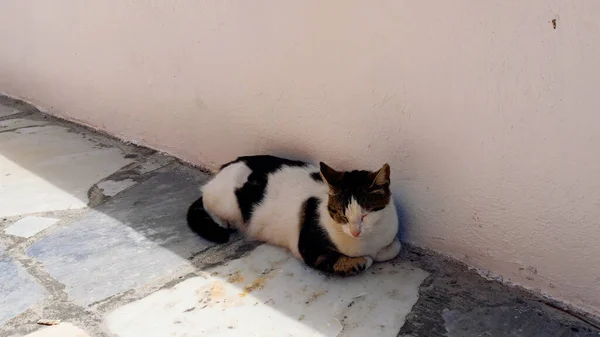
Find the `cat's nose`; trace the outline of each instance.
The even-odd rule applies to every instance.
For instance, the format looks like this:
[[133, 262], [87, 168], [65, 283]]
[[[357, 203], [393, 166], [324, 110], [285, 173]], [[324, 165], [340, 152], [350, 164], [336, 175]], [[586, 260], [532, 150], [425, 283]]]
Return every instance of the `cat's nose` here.
[[349, 227], [351, 235], [356, 238], [360, 235], [362, 228], [362, 222], [360, 219], [360, 215], [354, 218], [354, 221], [351, 222]]

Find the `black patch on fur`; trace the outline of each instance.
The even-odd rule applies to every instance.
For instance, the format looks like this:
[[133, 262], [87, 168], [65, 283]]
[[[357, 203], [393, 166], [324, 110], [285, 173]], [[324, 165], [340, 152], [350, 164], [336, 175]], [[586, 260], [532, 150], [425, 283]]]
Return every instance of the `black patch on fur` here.
[[318, 172], [314, 172], [310, 174], [311, 178], [316, 181], [319, 182], [323, 182], [323, 180], [320, 173]]
[[[312, 197], [303, 202], [300, 213], [301, 225], [299, 236], [298, 249], [306, 264], [313, 267], [318, 258], [325, 253], [338, 251], [329, 237], [329, 236], [321, 226], [320, 223], [320, 216], [318, 210], [319, 205], [322, 201], [315, 197]], [[332, 261], [331, 266], [336, 262]]]
[[348, 205], [352, 196], [354, 196], [361, 205], [361, 197], [365, 195], [364, 185], [368, 180], [369, 171], [355, 170], [345, 173], [343, 177], [342, 183], [340, 184], [342, 188], [336, 190], [336, 196], [340, 204], [340, 209], [345, 209]]
[[236, 190], [235, 192], [239, 207], [241, 211], [244, 222], [248, 222], [251, 219], [255, 206], [263, 200], [266, 187], [268, 183], [268, 175], [277, 171], [286, 166], [293, 167], [305, 167], [309, 164], [301, 161], [292, 160], [266, 155], [254, 156], [240, 157], [233, 162], [225, 165], [224, 167], [237, 162], [242, 162], [246, 164], [252, 172], [244, 185]]
[[231, 230], [219, 226], [208, 214], [205, 210], [203, 204], [203, 199], [201, 196], [189, 207], [187, 215], [187, 222], [190, 229], [204, 239], [217, 243], [228, 243]]
[[241, 157], [239, 158], [237, 158], [237, 159], [222, 165], [221, 166], [219, 169], [219, 171], [220, 171], [229, 166], [240, 161]]
[[322, 201], [315, 197], [311, 197], [304, 202], [300, 211], [301, 226], [299, 236], [298, 247], [300, 254], [308, 266], [327, 273], [341, 275], [339, 276], [352, 275], [360, 272], [365, 269], [357, 268], [343, 272], [335, 271], [334, 266], [340, 259], [346, 256], [339, 252], [327, 233], [320, 225], [320, 218], [318, 210], [319, 205]]

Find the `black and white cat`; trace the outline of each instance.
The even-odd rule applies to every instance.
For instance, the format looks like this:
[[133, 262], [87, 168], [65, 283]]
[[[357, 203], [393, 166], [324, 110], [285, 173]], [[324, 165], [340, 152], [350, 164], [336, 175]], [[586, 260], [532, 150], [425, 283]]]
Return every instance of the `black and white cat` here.
[[190, 206], [187, 216], [188, 224], [193, 231], [208, 240], [220, 243], [228, 242], [231, 229], [239, 229], [253, 239], [287, 248], [299, 259], [315, 269], [339, 275], [352, 275], [360, 273], [370, 267], [374, 261], [384, 261], [394, 258], [402, 247], [397, 237], [398, 220], [390, 189], [390, 168], [387, 163], [377, 172], [359, 171], [339, 172], [320, 162], [320, 169], [307, 163], [270, 156], [246, 156], [224, 165], [220, 170], [202, 189], [202, 196]]

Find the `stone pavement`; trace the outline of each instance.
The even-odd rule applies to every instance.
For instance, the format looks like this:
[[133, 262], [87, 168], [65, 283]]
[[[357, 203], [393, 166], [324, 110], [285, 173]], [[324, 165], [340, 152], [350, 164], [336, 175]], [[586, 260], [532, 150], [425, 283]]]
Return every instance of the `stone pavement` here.
[[[567, 310], [558, 303], [548, 303], [522, 290], [484, 279], [464, 266], [424, 250], [407, 247], [395, 261], [377, 265], [361, 276], [342, 279], [328, 276], [307, 268], [283, 250], [237, 238], [227, 245], [214, 245], [200, 239], [188, 230], [185, 221], [186, 207], [199, 196], [199, 186], [209, 178], [207, 174], [160, 153], [120, 142], [78, 126], [42, 114], [26, 104], [0, 96], [0, 336], [62, 337], [79, 336], [123, 337], [182, 336], [600, 336], [597, 321], [584, 313]], [[46, 328], [36, 323], [41, 319], [59, 319], [62, 323]]]

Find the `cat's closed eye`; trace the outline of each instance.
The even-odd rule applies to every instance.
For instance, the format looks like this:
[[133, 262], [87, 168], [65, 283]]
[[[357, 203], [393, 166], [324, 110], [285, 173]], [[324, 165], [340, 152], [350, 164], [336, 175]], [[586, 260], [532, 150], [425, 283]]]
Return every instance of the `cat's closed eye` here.
[[343, 221], [347, 221], [347, 219], [345, 215], [340, 211], [329, 206], [328, 205], [328, 210], [331, 215], [334, 216], [338, 217], [339, 219]]

